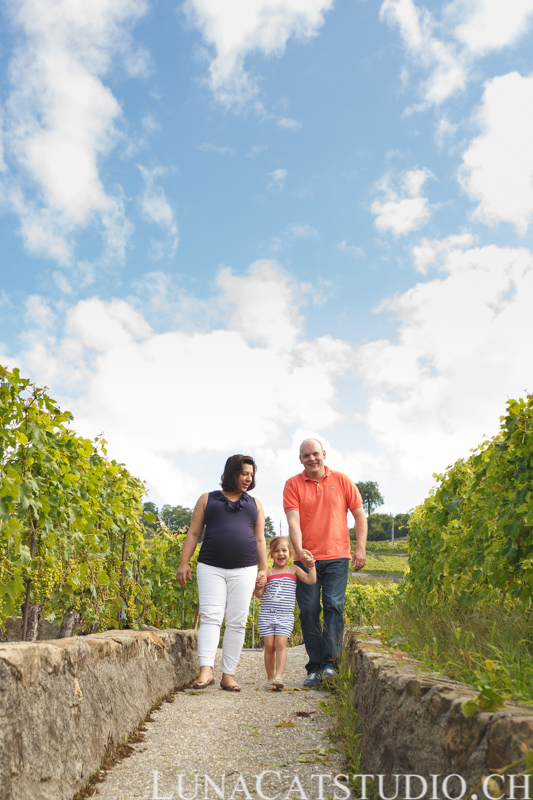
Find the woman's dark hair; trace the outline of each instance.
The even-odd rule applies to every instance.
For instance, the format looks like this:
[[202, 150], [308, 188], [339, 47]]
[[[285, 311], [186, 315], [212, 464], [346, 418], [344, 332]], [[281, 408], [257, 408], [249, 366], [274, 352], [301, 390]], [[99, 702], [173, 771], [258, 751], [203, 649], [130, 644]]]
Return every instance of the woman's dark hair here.
[[248, 489], [251, 490], [255, 487], [255, 476], [257, 467], [252, 457], [240, 454], [236, 454], [228, 458], [225, 465], [224, 471], [221, 477], [221, 486], [223, 491], [232, 492], [240, 492], [237, 481], [238, 477], [241, 473], [244, 464], [251, 465], [253, 469], [252, 481]]

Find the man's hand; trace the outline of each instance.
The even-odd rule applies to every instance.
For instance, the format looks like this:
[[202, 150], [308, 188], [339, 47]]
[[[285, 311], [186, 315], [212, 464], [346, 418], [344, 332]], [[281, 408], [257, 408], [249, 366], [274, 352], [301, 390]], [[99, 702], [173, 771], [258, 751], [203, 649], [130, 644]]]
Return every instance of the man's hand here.
[[308, 569], [314, 565], [314, 559], [310, 551], [304, 549], [300, 551], [300, 560], [304, 566]]
[[366, 553], [364, 548], [357, 546], [351, 560], [352, 566], [354, 566], [356, 572], [360, 570], [365, 566], [366, 562]]

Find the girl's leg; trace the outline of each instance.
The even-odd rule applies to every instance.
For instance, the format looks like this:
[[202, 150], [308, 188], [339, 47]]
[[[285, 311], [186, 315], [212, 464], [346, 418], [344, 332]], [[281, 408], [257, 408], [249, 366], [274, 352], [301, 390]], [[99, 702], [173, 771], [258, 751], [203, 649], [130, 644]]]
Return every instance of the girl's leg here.
[[265, 667], [267, 674], [267, 678], [269, 682], [272, 682], [275, 677], [275, 649], [274, 645], [275, 635], [267, 635], [263, 637], [264, 641], [264, 657]]
[[287, 645], [288, 637], [286, 636], [277, 634], [274, 638], [274, 644], [276, 663], [275, 678], [282, 679], [286, 664], [287, 658]]
[[197, 567], [197, 575], [200, 609], [200, 625], [198, 637], [198, 651], [200, 668], [199, 681], [206, 681], [211, 678], [217, 649], [220, 638], [220, 631], [226, 603], [226, 589], [225, 570], [200, 563]]
[[235, 683], [234, 676], [244, 641], [246, 627], [249, 611], [251, 597], [254, 589], [257, 572], [257, 566], [226, 570], [227, 587], [225, 617], [225, 630], [222, 649], [222, 683], [229, 685]]

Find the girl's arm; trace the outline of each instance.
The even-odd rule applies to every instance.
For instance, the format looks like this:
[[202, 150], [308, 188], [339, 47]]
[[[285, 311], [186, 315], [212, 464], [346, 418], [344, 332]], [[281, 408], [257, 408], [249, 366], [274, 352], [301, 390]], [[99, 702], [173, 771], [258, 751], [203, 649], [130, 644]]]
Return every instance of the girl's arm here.
[[208, 498], [208, 493], [204, 493], [197, 502], [194, 509], [189, 530], [184, 540], [182, 550], [179, 567], [176, 573], [176, 577], [177, 581], [181, 586], [185, 586], [187, 578], [192, 579], [192, 572], [189, 566], [189, 561], [194, 553], [199, 540], [201, 536], [204, 524], [205, 510]]
[[294, 574], [297, 578], [299, 580], [309, 585], [314, 585], [317, 579], [316, 570], [314, 563], [313, 562], [313, 566], [309, 567], [307, 573], [299, 567], [295, 565], [293, 565], [289, 568], [292, 574]]
[[254, 591], [254, 596], [258, 598], [262, 598], [263, 595], [266, 587], [266, 584], [259, 586], [258, 587], [257, 582]]

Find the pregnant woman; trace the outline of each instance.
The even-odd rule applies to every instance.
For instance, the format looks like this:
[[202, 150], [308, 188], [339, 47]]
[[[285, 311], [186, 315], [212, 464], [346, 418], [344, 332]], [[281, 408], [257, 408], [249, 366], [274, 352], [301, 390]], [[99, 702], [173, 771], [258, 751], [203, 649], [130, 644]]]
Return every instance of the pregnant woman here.
[[198, 558], [197, 575], [200, 610], [200, 626], [198, 638], [198, 649], [200, 672], [193, 688], [202, 689], [214, 683], [213, 668], [223, 619], [225, 618], [225, 630], [222, 649], [222, 675], [220, 687], [228, 691], [241, 691], [234, 677], [243, 644], [251, 597], [256, 585], [264, 585], [266, 581], [267, 556], [264, 532], [264, 514], [261, 502], [247, 493], [255, 487], [256, 464], [250, 456], [236, 454], [228, 458], [221, 481], [222, 489], [202, 494], [195, 506], [190, 528], [184, 541], [180, 563], [176, 576], [178, 583], [185, 587], [187, 578], [193, 579], [189, 563], [206, 524], [206, 531]]

